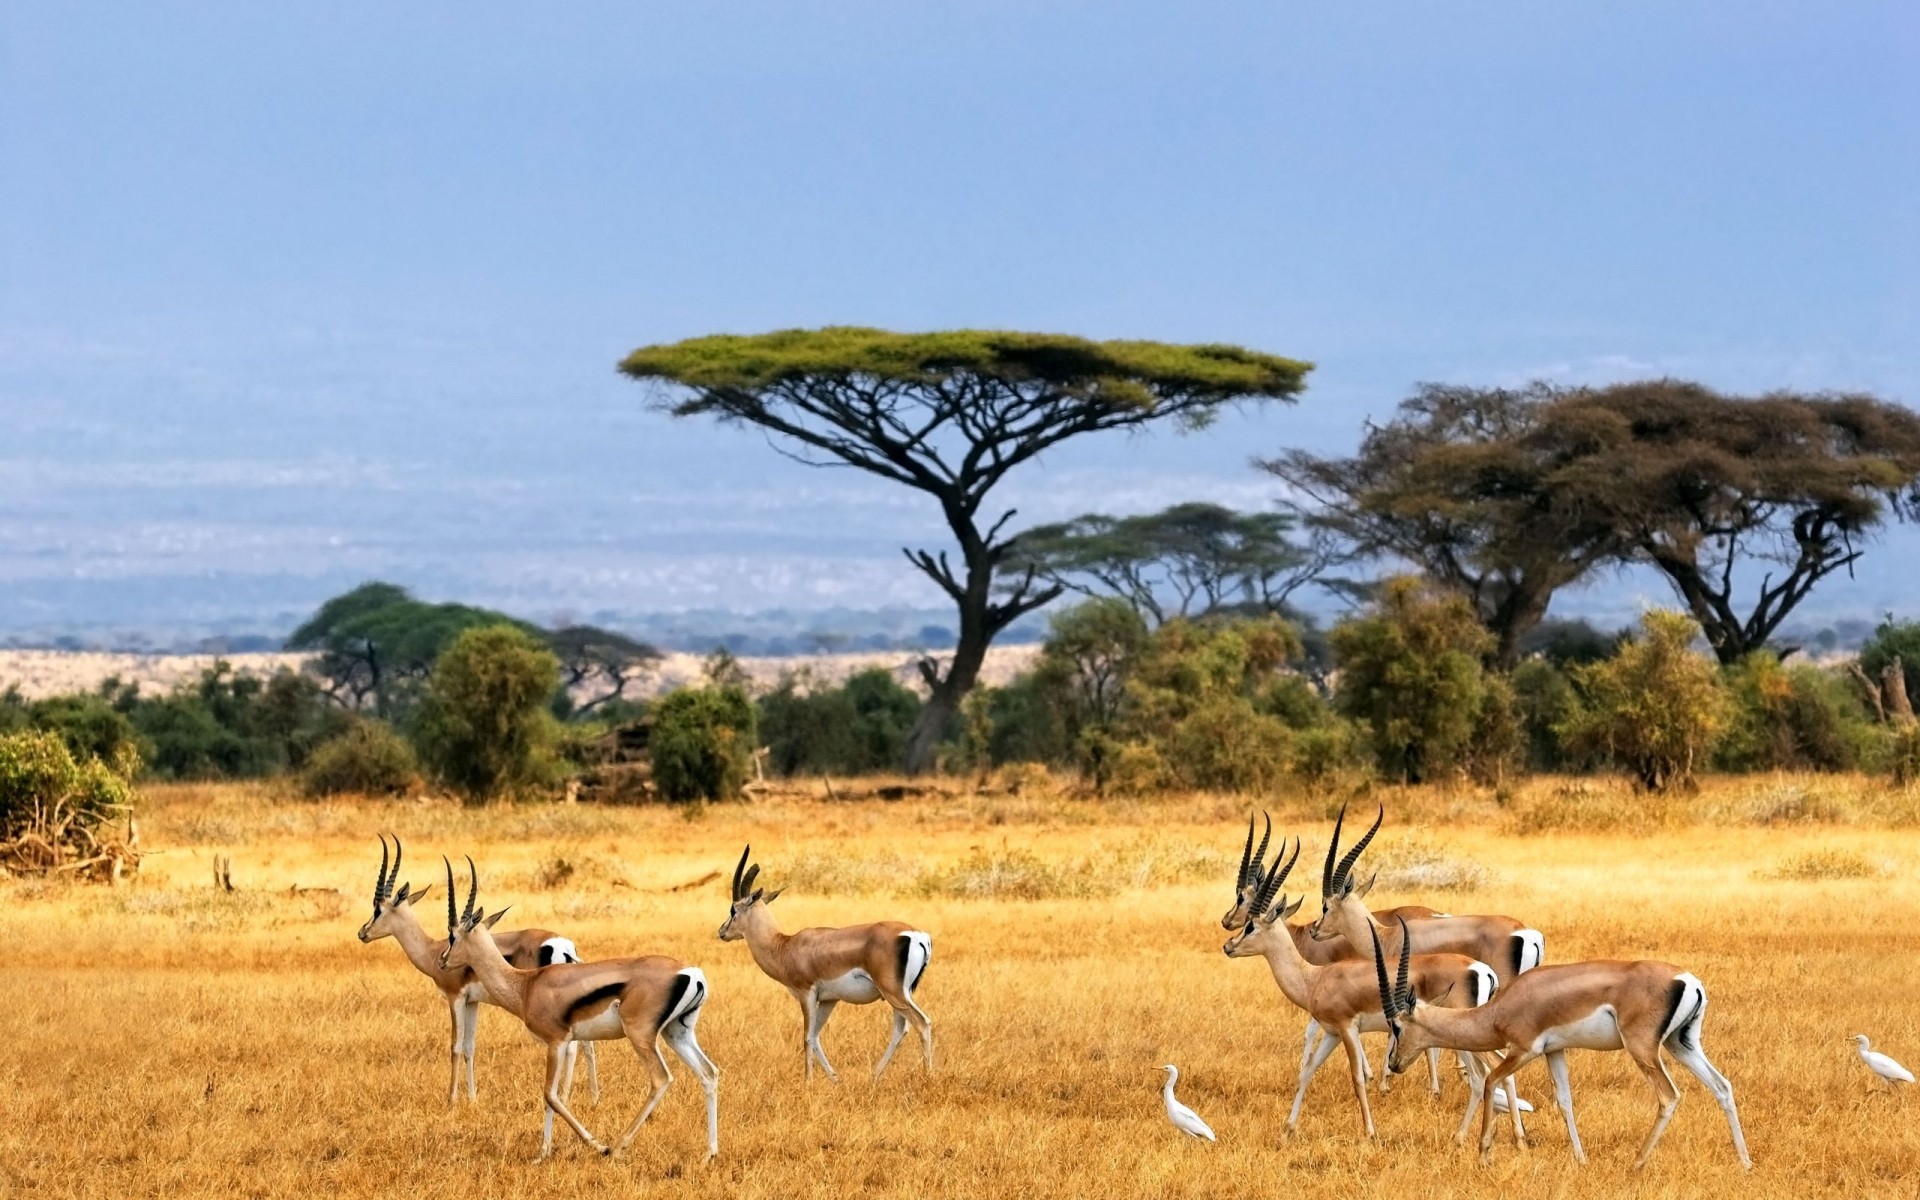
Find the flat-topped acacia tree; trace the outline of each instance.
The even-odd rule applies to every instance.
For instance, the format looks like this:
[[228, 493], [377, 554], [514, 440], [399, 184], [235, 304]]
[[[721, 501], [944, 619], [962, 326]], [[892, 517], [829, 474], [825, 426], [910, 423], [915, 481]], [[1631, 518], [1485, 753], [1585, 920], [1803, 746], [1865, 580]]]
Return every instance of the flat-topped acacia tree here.
[[775, 447], [809, 466], [851, 466], [926, 493], [936, 500], [960, 550], [957, 569], [945, 550], [905, 549], [906, 556], [957, 604], [958, 644], [944, 671], [930, 657], [919, 664], [931, 693], [908, 740], [904, 766], [912, 774], [931, 767], [936, 746], [978, 675], [991, 640], [1016, 619], [1056, 598], [1062, 589], [1028, 570], [995, 580], [1013, 537], [1003, 532], [1014, 511], [984, 512], [990, 491], [1014, 468], [1069, 438], [1104, 430], [1138, 429], [1169, 422], [1188, 429], [1204, 427], [1229, 403], [1292, 399], [1302, 388], [1311, 364], [1225, 345], [1178, 345], [1141, 341], [1095, 341], [1063, 335], [971, 330], [906, 334], [851, 326], [745, 336], [717, 335], [638, 349], [619, 365], [631, 378], [667, 384], [654, 403], [675, 417], [709, 416], [782, 436], [793, 448]]

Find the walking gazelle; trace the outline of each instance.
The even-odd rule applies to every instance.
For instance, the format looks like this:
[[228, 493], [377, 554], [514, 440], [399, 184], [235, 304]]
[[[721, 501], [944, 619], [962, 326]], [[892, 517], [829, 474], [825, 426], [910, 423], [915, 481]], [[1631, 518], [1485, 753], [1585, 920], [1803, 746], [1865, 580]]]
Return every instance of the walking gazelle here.
[[[1373, 951], [1381, 1003], [1389, 1024], [1388, 1071], [1396, 1072], [1430, 1046], [1505, 1054], [1484, 1085], [1496, 1086], [1534, 1058], [1546, 1057], [1576, 1161], [1586, 1161], [1575, 1122], [1565, 1060], [1566, 1049], [1626, 1050], [1654, 1091], [1658, 1113], [1634, 1166], [1645, 1167], [1677, 1106], [1678, 1094], [1660, 1053], [1666, 1048], [1711, 1091], [1725, 1114], [1741, 1166], [1752, 1168], [1730, 1083], [1705, 1056], [1700, 1042], [1708, 995], [1699, 979], [1673, 965], [1655, 961], [1593, 961], [1536, 968], [1507, 985], [1487, 1004], [1473, 1009], [1442, 1009], [1423, 1002], [1409, 982], [1408, 939], [1402, 935], [1397, 976], [1390, 986], [1383, 952], [1376, 934]], [[1489, 1162], [1493, 1137], [1491, 1106], [1482, 1113], [1480, 1162]], [[1516, 1142], [1527, 1144], [1518, 1111], [1513, 1113]]]
[[[453, 871], [448, 862], [449, 941], [441, 957], [443, 967], [472, 969], [496, 1003], [518, 1016], [531, 1034], [547, 1046], [541, 1159], [551, 1152], [553, 1114], [558, 1114], [591, 1148], [609, 1156], [629, 1144], [666, 1094], [673, 1078], [658, 1048], [662, 1039], [699, 1079], [706, 1098], [708, 1159], [717, 1155], [717, 1088], [720, 1071], [696, 1042], [695, 1025], [710, 992], [701, 969], [659, 955], [520, 969], [509, 964], [494, 940], [486, 911], [474, 909], [478, 876], [469, 857], [470, 883], [464, 911], [455, 914]], [[629, 1039], [649, 1076], [651, 1091], [642, 1112], [611, 1148], [597, 1140], [569, 1110], [563, 1094], [563, 1076], [569, 1073], [569, 1048], [574, 1042]]]
[[[373, 915], [357, 932], [362, 944], [393, 936], [412, 965], [435, 984], [448, 1006], [452, 1020], [450, 1106], [458, 1103], [463, 1073], [469, 1102], [478, 1099], [474, 1062], [480, 1003], [492, 1001], [473, 973], [463, 968], [445, 968], [440, 964], [446, 941], [432, 939], [421, 926], [413, 907], [429, 893], [431, 884], [415, 892], [407, 882], [396, 887], [404, 851], [399, 837], [393, 839], [392, 865], [389, 871], [386, 835], [381, 835], [382, 859], [373, 897]], [[527, 929], [494, 934], [495, 940], [507, 962], [519, 967], [542, 966], [557, 962], [578, 962], [578, 955], [572, 940], [543, 929]], [[597, 1061], [591, 1042], [585, 1047], [593, 1098], [598, 1101]]]
[[911, 1024], [922, 1041], [928, 1070], [933, 1068], [932, 1022], [912, 997], [931, 958], [931, 936], [897, 920], [840, 928], [807, 928], [790, 935], [781, 932], [767, 908], [781, 893], [755, 888], [759, 865], [749, 867], [750, 845], [741, 856], [733, 876], [729, 916], [717, 931], [721, 941], [745, 940], [755, 962], [766, 975], [787, 988], [801, 1006], [804, 1018], [804, 1056], [809, 1080], [816, 1060], [830, 1080], [839, 1081], [818, 1040], [837, 1003], [867, 1004], [883, 998], [893, 1010], [892, 1036], [872, 1075], [877, 1080], [885, 1070]]

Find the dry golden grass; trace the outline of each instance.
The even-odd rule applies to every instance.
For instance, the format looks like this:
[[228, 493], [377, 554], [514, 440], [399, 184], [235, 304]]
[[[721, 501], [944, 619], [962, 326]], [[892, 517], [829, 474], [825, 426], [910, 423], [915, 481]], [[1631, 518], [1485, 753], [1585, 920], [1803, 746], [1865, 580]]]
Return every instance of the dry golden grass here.
[[[1920, 833], [1866, 820], [1868, 781], [1852, 781], [1846, 820], [1661, 820], [1654, 832], [1516, 834], [1507, 808], [1536, 804], [1551, 781], [1512, 795], [1381, 790], [1405, 864], [1471, 863], [1478, 890], [1439, 898], [1449, 910], [1514, 913], [1547, 932], [1549, 959], [1662, 957], [1699, 974], [1711, 991], [1706, 1048], [1735, 1084], [1757, 1170], [1742, 1174], [1712, 1098], [1682, 1072], [1683, 1104], [1648, 1172], [1628, 1170], [1653, 1112], [1646, 1086], [1622, 1055], [1573, 1055], [1574, 1087], [1591, 1164], [1574, 1165], [1541, 1069], [1522, 1071], [1521, 1089], [1539, 1104], [1524, 1152], [1503, 1132], [1488, 1170], [1448, 1143], [1464, 1090], [1453, 1077], [1441, 1102], [1406, 1084], [1374, 1102], [1381, 1137], [1365, 1143], [1336, 1058], [1315, 1082], [1298, 1136], [1283, 1134], [1302, 1027], [1260, 962], [1224, 960], [1218, 924], [1245, 821], [1240, 801], [1221, 797], [1105, 804], [1033, 794], [834, 804], [797, 800], [679, 812], [556, 806], [465, 811], [441, 802], [298, 804], [239, 787], [158, 790], [143, 829], [156, 855], [137, 884], [114, 891], [0, 882], [0, 1033], [6, 1037], [0, 1191], [12, 1196], [557, 1196], [845, 1197], [855, 1195], [1301, 1197], [1407, 1196], [1911, 1196], [1920, 1168], [1920, 1093], [1875, 1091], [1845, 1038], [1858, 1031], [1909, 1063], [1920, 1058], [1913, 932], [1890, 915], [1920, 903]], [[482, 1010], [479, 1107], [446, 1110], [446, 1016], [394, 944], [358, 945], [377, 858], [376, 830], [405, 836], [412, 883], [435, 879], [439, 853], [472, 853], [482, 866], [483, 902], [572, 935], [589, 956], [660, 951], [703, 966], [715, 987], [700, 1038], [722, 1069], [722, 1157], [703, 1166], [699, 1092], [684, 1069], [652, 1124], [620, 1159], [593, 1157], [562, 1129], [553, 1161], [537, 1165], [539, 1053], [506, 1013]], [[847, 1081], [803, 1083], [797, 1008], [735, 945], [716, 942], [726, 881], [671, 890], [730, 866], [749, 837], [772, 882], [794, 881], [775, 911], [788, 928], [900, 915], [933, 932], [936, 953], [921, 996], [936, 1024], [941, 1063], [931, 1078], [907, 1051], [879, 1085], [864, 1078], [887, 1033], [881, 1011], [843, 1006], [824, 1039]], [[627, 1048], [601, 1047], [606, 1099], [578, 1107], [595, 1131], [618, 1131], [639, 1109], [641, 1073]], [[1792, 882], [1760, 877], [1768, 867], [1818, 853], [1858, 856], [1886, 868], [1872, 879]], [[1163, 1118], [1157, 1066], [1182, 1066], [1182, 1095], [1220, 1131], [1218, 1146], [1186, 1141]], [[1765, 780], [1717, 784], [1690, 803], [1700, 813], [1775, 809]], [[1327, 836], [1318, 800], [1275, 807], [1278, 829], [1305, 834], [1310, 864]], [[1018, 864], [1029, 882], [1011, 889], [982, 886], [980, 864]], [[237, 893], [214, 893], [208, 864], [231, 853]], [[1420, 900], [1383, 879], [1375, 903]], [[1896, 817], [1911, 800], [1879, 799]]]

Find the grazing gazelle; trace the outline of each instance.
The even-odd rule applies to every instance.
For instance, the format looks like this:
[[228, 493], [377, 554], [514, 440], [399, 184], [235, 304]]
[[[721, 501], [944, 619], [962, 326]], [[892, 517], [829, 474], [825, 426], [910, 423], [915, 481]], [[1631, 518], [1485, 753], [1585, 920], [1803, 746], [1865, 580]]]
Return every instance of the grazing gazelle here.
[[[1236, 884], [1234, 904], [1221, 920], [1222, 927], [1230, 930], [1242, 928], [1250, 918], [1253, 901], [1266, 870], [1264, 855], [1270, 840], [1271, 819], [1262, 813], [1265, 823], [1258, 849], [1253, 846], [1254, 820], [1250, 813], [1248, 831]], [[1365, 960], [1365, 950], [1350, 945], [1344, 938], [1315, 940], [1308, 924], [1285, 924], [1285, 928], [1301, 958], [1312, 965], [1321, 966], [1344, 960]], [[1372, 912], [1374, 918], [1384, 923], [1400, 918], [1422, 919], [1446, 915], [1426, 906], [1408, 905]], [[1318, 1024], [1310, 1018], [1305, 1029], [1302, 1053], [1302, 1068], [1311, 1060], [1325, 1035]], [[1437, 1094], [1439, 1090], [1438, 1052], [1429, 1056], [1430, 1089]], [[1371, 1077], [1370, 1065], [1362, 1058], [1362, 1076]], [[1383, 1072], [1379, 1083], [1383, 1091], [1389, 1088], [1388, 1076]]]
[[[471, 969], [495, 1002], [520, 1018], [530, 1033], [547, 1047], [541, 1159], [551, 1152], [553, 1114], [558, 1114], [590, 1147], [606, 1155], [627, 1147], [667, 1092], [673, 1078], [658, 1047], [662, 1039], [698, 1078], [706, 1097], [708, 1158], [718, 1155], [717, 1088], [720, 1071], [696, 1042], [695, 1025], [710, 992], [702, 970], [659, 955], [519, 969], [509, 963], [494, 940], [486, 912], [474, 909], [478, 876], [469, 857], [470, 883], [464, 911], [455, 914], [453, 869], [447, 864], [449, 942], [441, 957], [443, 967]], [[569, 1072], [569, 1048], [574, 1042], [619, 1039], [629, 1039], [648, 1074], [651, 1090], [644, 1108], [622, 1137], [611, 1148], [599, 1142], [567, 1108], [561, 1080]]]
[[[1441, 1009], [1422, 1002], [1410, 982], [1406, 938], [1402, 937], [1396, 981], [1389, 986], [1384, 955], [1376, 935], [1374, 947], [1377, 986], [1389, 1026], [1388, 1069], [1396, 1073], [1421, 1050], [1434, 1046], [1506, 1055], [1485, 1081], [1494, 1086], [1537, 1057], [1546, 1057], [1576, 1161], [1586, 1161], [1574, 1117], [1565, 1059], [1566, 1049], [1626, 1050], [1653, 1089], [1659, 1113], [1635, 1163], [1636, 1170], [1647, 1163], [1677, 1106], [1679, 1094], [1660, 1054], [1666, 1048], [1711, 1091], [1724, 1111], [1741, 1166], [1752, 1168], [1729, 1081], [1707, 1059], [1700, 1042], [1707, 996], [1700, 979], [1670, 964], [1654, 961], [1593, 961], [1537, 968], [1514, 980], [1483, 1006], [1468, 1010]], [[1482, 1115], [1480, 1162], [1489, 1162], [1493, 1137], [1491, 1106]], [[1526, 1145], [1518, 1112], [1513, 1114], [1516, 1142]]]
[[755, 888], [759, 865], [748, 866], [750, 845], [743, 852], [733, 876], [730, 912], [717, 934], [722, 941], [746, 940], [754, 961], [765, 974], [788, 989], [801, 1006], [804, 1017], [804, 1056], [809, 1080], [816, 1060], [830, 1080], [839, 1080], [820, 1044], [819, 1037], [837, 1003], [866, 1004], [883, 998], [893, 1011], [892, 1035], [872, 1074], [877, 1080], [885, 1070], [911, 1024], [921, 1037], [928, 1069], [933, 1067], [932, 1023], [912, 996], [931, 958], [931, 936], [897, 920], [840, 928], [807, 928], [790, 935], [781, 932], [767, 908], [781, 893]]
[[[381, 835], [382, 861], [373, 898], [373, 916], [358, 931], [359, 940], [366, 944], [390, 936], [398, 942], [410, 963], [436, 985], [448, 1005], [452, 1021], [450, 1106], [458, 1102], [463, 1072], [469, 1101], [477, 1099], [474, 1060], [479, 1004], [491, 1001], [485, 990], [469, 970], [444, 968], [439, 964], [447, 942], [429, 938], [412, 908], [430, 892], [431, 884], [415, 892], [404, 882], [395, 893], [404, 850], [395, 835], [390, 873], [386, 835]], [[495, 934], [496, 943], [508, 961], [518, 967], [528, 967], [579, 961], [573, 941], [543, 929], [526, 929]], [[591, 1043], [586, 1046], [592, 1095], [598, 1101], [597, 1061]]]
[[[1544, 936], [1511, 917], [1494, 915], [1438, 916], [1408, 923], [1415, 954], [1450, 952], [1469, 955], [1494, 967], [1503, 986], [1540, 964], [1544, 956]], [[1384, 821], [1384, 806], [1370, 829], [1335, 865], [1345, 810], [1343, 806], [1331, 838], [1323, 870], [1321, 915], [1308, 927], [1314, 940], [1327, 941], [1342, 937], [1364, 957], [1372, 936], [1380, 936], [1389, 953], [1397, 953], [1401, 926], [1383, 924], [1360, 900], [1372, 884], [1356, 885], [1353, 867]]]
[[[1367, 1137], [1375, 1134], [1366, 1088], [1360, 1033], [1388, 1030], [1372, 973], [1364, 960], [1346, 960], [1321, 966], [1306, 962], [1298, 953], [1291, 938], [1280, 932], [1285, 918], [1299, 907], [1301, 898], [1289, 903], [1280, 889], [1300, 854], [1297, 841], [1291, 859], [1282, 851], [1254, 896], [1254, 917], [1222, 947], [1228, 957], [1264, 956], [1282, 993], [1330, 1035], [1302, 1068], [1287, 1124], [1289, 1132], [1295, 1130], [1310, 1080], [1338, 1043], [1347, 1050], [1354, 1092]], [[1485, 964], [1459, 954], [1421, 954], [1413, 962], [1413, 987], [1436, 1002], [1467, 1007], [1485, 1002], [1497, 985], [1494, 971]], [[1477, 1081], [1471, 1090], [1465, 1125], [1480, 1102], [1481, 1090]], [[1481, 1065], [1468, 1056], [1470, 1074], [1478, 1074]]]

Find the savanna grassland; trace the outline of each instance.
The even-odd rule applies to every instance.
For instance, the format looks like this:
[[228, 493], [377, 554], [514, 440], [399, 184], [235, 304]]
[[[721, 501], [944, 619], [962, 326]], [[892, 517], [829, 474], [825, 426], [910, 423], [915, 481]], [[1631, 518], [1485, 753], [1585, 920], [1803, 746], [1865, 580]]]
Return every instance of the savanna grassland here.
[[[1623, 1055], [1573, 1054], [1573, 1087], [1590, 1164], [1573, 1164], [1543, 1067], [1522, 1071], [1533, 1148], [1518, 1150], [1503, 1127], [1490, 1169], [1449, 1143], [1465, 1087], [1451, 1072], [1437, 1102], [1412, 1078], [1373, 1103], [1381, 1137], [1365, 1142], [1337, 1056], [1314, 1082], [1298, 1135], [1284, 1133], [1303, 1027], [1259, 960], [1225, 960], [1220, 926], [1245, 826], [1244, 802], [1226, 797], [1100, 804], [1036, 792], [831, 802], [796, 797], [682, 812], [561, 805], [463, 809], [445, 801], [302, 804], [244, 787], [153, 789], [141, 830], [152, 854], [137, 881], [116, 889], [0, 881], [0, 1030], [12, 1052], [1, 1059], [0, 1189], [13, 1196], [601, 1196], [1284, 1196], [1912, 1196], [1920, 1178], [1920, 1093], [1875, 1091], [1846, 1037], [1861, 1030], [1909, 1064], [1920, 1059], [1920, 893], [1914, 799], [1865, 780], [1772, 777], [1712, 780], [1705, 795], [1651, 809], [1612, 785], [1530, 782], [1516, 795], [1381, 790], [1390, 821], [1369, 860], [1385, 869], [1373, 901], [1514, 914], [1546, 932], [1548, 960], [1658, 956], [1697, 973], [1710, 990], [1705, 1048], [1734, 1083], [1757, 1168], [1741, 1173], [1712, 1097], [1675, 1066], [1683, 1102], [1649, 1170], [1628, 1170], [1654, 1110], [1648, 1089]], [[700, 1092], [686, 1070], [634, 1146], [609, 1162], [557, 1130], [555, 1158], [537, 1165], [540, 1053], [507, 1013], [482, 1010], [478, 1106], [447, 1109], [447, 1016], [393, 942], [360, 945], [384, 829], [406, 838], [405, 880], [441, 885], [439, 854], [472, 854], [481, 867], [481, 903], [573, 936], [587, 957], [664, 952], [702, 966], [714, 986], [699, 1037], [721, 1068], [721, 1157], [703, 1164]], [[786, 929], [899, 916], [933, 933], [935, 954], [919, 997], [935, 1021], [939, 1062], [929, 1077], [909, 1043], [879, 1084], [865, 1077], [887, 1037], [883, 1010], [842, 1006], [822, 1040], [846, 1082], [803, 1081], [797, 1006], [714, 930], [726, 914], [726, 873], [748, 839], [771, 884], [789, 888], [774, 910]], [[639, 1110], [644, 1077], [624, 1044], [601, 1044], [602, 1101], [576, 1090], [576, 1110], [595, 1132], [617, 1134]], [[1158, 1064], [1182, 1066], [1181, 1095], [1220, 1131], [1217, 1146], [1185, 1140], [1161, 1113]], [[1276, 830], [1306, 836], [1305, 867], [1325, 848], [1325, 805], [1297, 799], [1275, 802]], [[211, 888], [214, 855], [232, 855], [234, 893]]]

